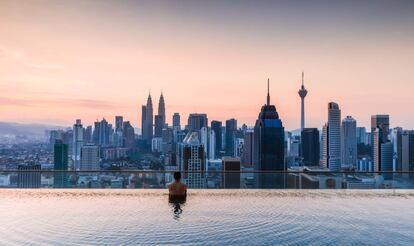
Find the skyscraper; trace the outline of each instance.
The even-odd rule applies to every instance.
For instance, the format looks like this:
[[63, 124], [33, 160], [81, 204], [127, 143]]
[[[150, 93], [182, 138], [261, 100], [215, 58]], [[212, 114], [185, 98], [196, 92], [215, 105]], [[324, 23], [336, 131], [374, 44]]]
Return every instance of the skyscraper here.
[[80, 169], [79, 168], [80, 162], [80, 152], [81, 148], [83, 145], [83, 127], [80, 119], [77, 119], [75, 124], [73, 126], [73, 133], [72, 152], [73, 168], [76, 170]]
[[81, 163], [80, 170], [86, 171], [93, 170], [99, 170], [100, 168], [100, 163], [99, 146], [98, 146], [91, 144], [87, 144], [82, 147], [81, 152]]
[[[56, 140], [54, 147], [54, 187], [57, 188], [64, 188], [68, 186], [68, 175], [66, 171], [68, 171], [68, 145], [63, 143], [61, 140]], [[61, 172], [55, 172], [57, 171], [63, 171]]]
[[149, 94], [146, 105], [142, 105], [142, 120], [141, 124], [142, 138], [146, 141], [147, 145], [151, 145], [153, 136], [153, 111], [151, 95]]
[[251, 167], [253, 166], [253, 162], [254, 144], [254, 132], [251, 130], [247, 130], [244, 135], [244, 141], [243, 150], [241, 158], [241, 164], [245, 165], [243, 166]]
[[232, 119], [226, 120], [226, 155], [229, 156], [234, 156], [235, 144], [235, 136], [237, 129], [237, 120], [233, 118]]
[[372, 151], [374, 171], [382, 171], [381, 162], [381, 145], [384, 143], [388, 142], [389, 128], [389, 115], [375, 115], [371, 116], [371, 125]]
[[209, 129], [208, 134], [208, 141], [209, 143], [208, 150], [207, 154], [208, 152], [207, 158], [210, 159], [215, 159], [216, 157], [216, 139], [215, 132], [213, 130]]
[[174, 113], [172, 120], [173, 124], [173, 129], [181, 130], [179, 129], [181, 129], [180, 120], [180, 114], [178, 113]]
[[337, 103], [331, 102], [328, 105], [328, 121], [323, 128], [323, 137], [322, 135], [323, 143], [323, 155], [322, 162], [323, 166], [327, 167], [332, 171], [341, 171], [341, 111]]
[[[268, 87], [267, 102], [262, 107], [255, 125], [254, 132], [254, 162], [255, 170], [261, 171], [286, 170], [284, 163], [284, 128], [274, 105], [270, 105], [269, 80], [268, 81]], [[256, 180], [258, 187], [262, 188], [273, 187], [283, 187], [284, 183], [283, 175], [275, 177], [274, 175], [269, 176], [263, 175], [258, 175]]]
[[204, 147], [204, 148], [206, 159], [215, 159], [215, 133], [210, 128], [206, 127], [202, 127], [200, 131], [200, 137], [201, 143]]
[[[397, 156], [397, 161], [396, 170], [406, 172], [410, 171], [414, 171], [414, 131], [412, 130], [405, 130], [401, 132], [399, 132], [397, 139], [397, 148], [396, 152]], [[411, 175], [406, 174], [403, 174], [404, 177], [409, 177]], [[412, 173], [411, 177], [414, 176]]]
[[193, 113], [189, 115], [188, 120], [188, 125], [187, 125], [189, 133], [190, 132], [194, 132], [194, 131], [199, 133], [202, 127], [207, 127], [208, 125], [208, 121], [207, 116], [208, 115], [204, 114]]
[[92, 131], [92, 126], [86, 126], [88, 127], [84, 128], [84, 144], [87, 143], [92, 143], [92, 135], [93, 129]]
[[212, 121], [211, 122], [211, 129], [215, 134], [216, 141], [215, 139], [215, 141], [216, 155], [220, 155], [219, 154], [222, 149], [222, 123], [223, 122], [214, 120]]
[[[391, 142], [381, 143], [381, 158], [380, 156], [381, 162], [381, 171], [385, 171], [389, 172], [393, 171], [393, 145]], [[392, 179], [392, 174], [388, 174], [388, 173], [383, 175], [385, 179]]]
[[357, 144], [367, 144], [366, 137], [367, 136], [366, 129], [365, 127], [357, 127], [357, 134], [356, 132], [357, 138]]
[[115, 131], [118, 132], [122, 132], [123, 120], [123, 116], [115, 116]]
[[107, 122], [105, 118], [104, 118], [100, 121], [101, 122], [97, 121], [94, 123], [95, 127], [93, 133], [93, 142], [97, 145], [103, 146], [103, 147], [111, 145], [110, 144], [111, 134], [113, 130], [112, 127], [112, 125]]
[[301, 133], [301, 143], [300, 147], [301, 151], [300, 152], [303, 159], [303, 165], [308, 166], [319, 166], [320, 154], [319, 132], [317, 128], [304, 128]]
[[341, 133], [342, 139], [342, 143], [341, 147], [342, 153], [342, 167], [351, 167], [356, 168], [357, 164], [357, 129], [356, 124], [357, 126], [356, 120], [351, 117], [352, 116], [347, 116], [342, 122], [342, 129]]
[[304, 86], [304, 72], [302, 72], [302, 84], [301, 88], [298, 92], [299, 95], [301, 99], [301, 130], [302, 132], [305, 127], [305, 98], [308, 92], [307, 91]]
[[204, 146], [200, 143], [199, 139], [198, 132], [190, 132], [178, 146], [179, 151], [178, 152], [179, 169], [182, 171], [188, 171], [188, 173], [184, 173], [184, 179], [186, 183], [189, 188], [205, 188], [205, 165], [206, 159], [205, 155]]
[[122, 134], [123, 138], [123, 142], [122, 146], [126, 147], [127, 148], [133, 148], [135, 145], [135, 133], [134, 129], [128, 120], [123, 123], [122, 131], [123, 130]]
[[163, 117], [160, 115], [155, 115], [154, 120], [154, 137], [158, 137], [157, 138], [162, 136], [163, 122]]
[[162, 91], [161, 93], [158, 106], [158, 115], [162, 117], [162, 123], [163, 123], [162, 127], [164, 127], [166, 120], [166, 115], [165, 102], [164, 97]]
[[115, 131], [113, 137], [113, 142], [114, 146], [118, 147], [122, 147], [123, 145], [123, 117], [121, 116], [115, 116]]
[[165, 104], [163, 94], [161, 93], [158, 106], [158, 113], [155, 117], [154, 126], [154, 136], [157, 137], [161, 137], [162, 135], [162, 130], [165, 126], [166, 122], [165, 108]]

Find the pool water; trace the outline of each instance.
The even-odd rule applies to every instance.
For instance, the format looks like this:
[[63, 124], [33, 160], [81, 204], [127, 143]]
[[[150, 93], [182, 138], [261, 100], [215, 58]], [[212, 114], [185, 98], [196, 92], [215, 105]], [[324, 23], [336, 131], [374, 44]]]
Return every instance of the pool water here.
[[9, 190], [0, 190], [0, 245], [144, 245], [148, 244], [211, 245], [273, 245], [277, 244], [294, 245], [391, 245], [411, 245], [414, 240], [414, 191], [402, 190], [393, 191], [389, 190], [338, 190], [334, 191], [322, 190], [190, 190], [185, 204], [170, 204], [165, 190]]

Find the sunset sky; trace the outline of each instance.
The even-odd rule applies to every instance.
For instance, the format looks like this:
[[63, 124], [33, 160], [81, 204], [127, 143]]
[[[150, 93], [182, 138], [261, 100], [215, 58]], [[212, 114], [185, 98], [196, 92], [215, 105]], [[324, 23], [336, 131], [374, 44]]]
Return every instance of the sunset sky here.
[[295, 129], [300, 127], [300, 99], [297, 93], [300, 87], [302, 70], [305, 70], [305, 86], [309, 91], [306, 101], [306, 126], [320, 128], [327, 119], [327, 104], [331, 101], [337, 102], [342, 110], [342, 118], [351, 114], [360, 124], [368, 127], [371, 114], [390, 114], [392, 126], [414, 128], [414, 1], [166, 1], [60, 1], [0, 0], [0, 121], [70, 125], [78, 117], [86, 124], [92, 124], [95, 119], [105, 117], [112, 123], [115, 115], [122, 115], [136, 127], [140, 127], [141, 105], [145, 103], [150, 90], [156, 111], [160, 91], [164, 91], [168, 123], [174, 112], [180, 112], [185, 123], [190, 112], [207, 113], [209, 120], [236, 118], [240, 124], [252, 125], [266, 99], [266, 80], [270, 77], [271, 97], [286, 128]]

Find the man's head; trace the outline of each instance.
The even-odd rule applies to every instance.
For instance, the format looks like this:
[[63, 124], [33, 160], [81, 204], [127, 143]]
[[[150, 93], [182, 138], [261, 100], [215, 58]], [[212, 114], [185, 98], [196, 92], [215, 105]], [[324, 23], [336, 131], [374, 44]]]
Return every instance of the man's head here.
[[181, 177], [181, 173], [179, 172], [174, 172], [174, 178], [176, 181], [180, 181]]

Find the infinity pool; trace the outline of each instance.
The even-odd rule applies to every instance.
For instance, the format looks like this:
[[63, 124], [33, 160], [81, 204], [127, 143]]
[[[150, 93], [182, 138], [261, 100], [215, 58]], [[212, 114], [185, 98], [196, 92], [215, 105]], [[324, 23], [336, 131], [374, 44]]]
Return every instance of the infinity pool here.
[[170, 244], [226, 245], [230, 244], [245, 245], [272, 245], [276, 244], [295, 245], [301, 244], [312, 245], [391, 245], [411, 245], [414, 240], [414, 191], [401, 190], [395, 191], [382, 190], [378, 191], [339, 190], [335, 191], [311, 190], [298, 191], [282, 190], [191, 190], [185, 204], [169, 204], [167, 193], [163, 190], [0, 190], [0, 245], [115, 245]]

